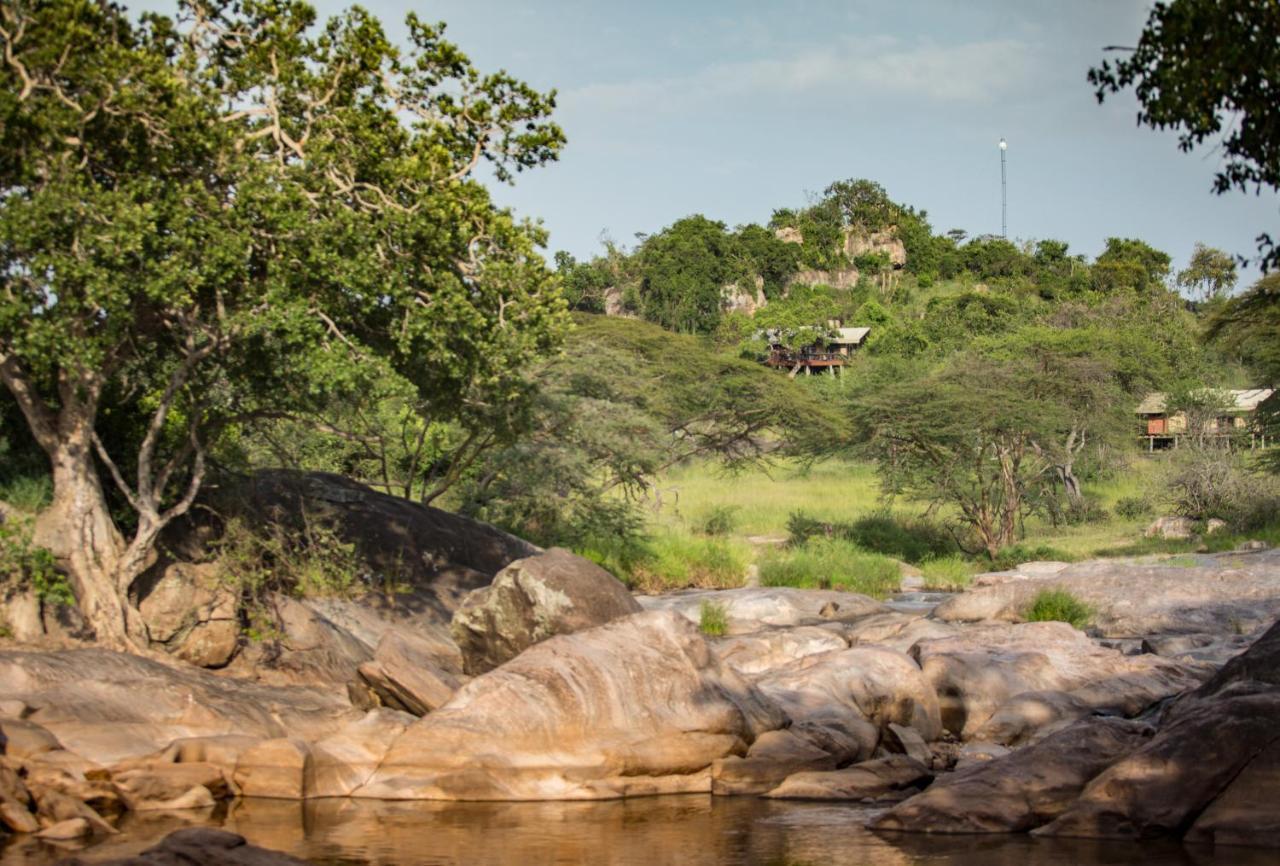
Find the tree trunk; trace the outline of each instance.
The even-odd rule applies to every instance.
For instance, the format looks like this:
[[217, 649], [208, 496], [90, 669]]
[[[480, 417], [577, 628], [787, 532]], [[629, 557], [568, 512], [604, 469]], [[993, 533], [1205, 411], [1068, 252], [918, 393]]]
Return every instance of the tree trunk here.
[[138, 613], [130, 604], [127, 592], [135, 574], [122, 580], [121, 569], [126, 546], [110, 515], [92, 455], [91, 429], [86, 421], [82, 423], [60, 423], [62, 437], [50, 455], [54, 490], [52, 505], [37, 518], [35, 542], [50, 549], [71, 575], [80, 609], [101, 643], [121, 649], [136, 648], [132, 637], [141, 634], [144, 628]]

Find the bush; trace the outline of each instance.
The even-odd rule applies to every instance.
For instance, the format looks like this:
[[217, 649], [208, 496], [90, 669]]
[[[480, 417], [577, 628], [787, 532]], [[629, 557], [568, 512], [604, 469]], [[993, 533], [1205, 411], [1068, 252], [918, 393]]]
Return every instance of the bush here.
[[55, 559], [51, 551], [32, 542], [32, 531], [31, 520], [12, 515], [0, 520], [0, 581], [14, 587], [32, 589], [41, 601], [61, 605], [72, 605], [75, 601], [74, 594], [64, 575], [57, 570]]
[[925, 589], [932, 591], [959, 591], [969, 587], [973, 574], [973, 566], [969, 561], [957, 555], [932, 559], [921, 563], [920, 569], [924, 577]]
[[1115, 514], [1121, 518], [1128, 520], [1136, 520], [1150, 515], [1153, 511], [1150, 503], [1147, 499], [1140, 497], [1125, 497], [1118, 500], [1114, 507]]
[[229, 520], [217, 545], [223, 582], [241, 595], [248, 607], [264, 604], [269, 593], [282, 593], [305, 598], [328, 597], [354, 597], [362, 594], [372, 582], [372, 575], [363, 572], [354, 544], [344, 542], [333, 529], [316, 524], [305, 523], [301, 532], [286, 531], [283, 527], [273, 526], [265, 532], [253, 532], [240, 519]]
[[703, 518], [698, 525], [698, 531], [707, 536], [726, 536], [732, 533], [738, 524], [738, 506], [714, 506]]
[[48, 474], [36, 474], [11, 477], [0, 483], [0, 500], [7, 503], [20, 511], [33, 514], [48, 506], [52, 498], [52, 481]]
[[1232, 528], [1241, 531], [1255, 530], [1280, 523], [1280, 480], [1250, 471], [1240, 457], [1229, 451], [1188, 449], [1171, 460], [1165, 478], [1174, 512], [1180, 515], [1203, 521], [1215, 518], [1226, 521]]
[[700, 620], [699, 627], [703, 634], [716, 637], [725, 635], [727, 628], [727, 615], [724, 605], [704, 599], [700, 606]]
[[922, 518], [903, 518], [884, 510], [858, 519], [850, 523], [825, 523], [802, 512], [791, 513], [787, 525], [790, 543], [795, 545], [820, 536], [839, 538], [851, 542], [866, 551], [870, 551], [914, 563], [955, 554], [957, 549], [953, 539], [942, 526]]
[[1030, 622], [1058, 621], [1067, 623], [1078, 629], [1083, 629], [1093, 618], [1093, 609], [1067, 591], [1046, 589], [1038, 593], [1027, 610], [1024, 618]]
[[1054, 561], [1067, 562], [1074, 561], [1076, 557], [1064, 551], [1045, 545], [1016, 544], [1002, 549], [990, 562], [992, 571], [1002, 571], [1011, 570], [1021, 563], [1035, 561]]
[[760, 581], [763, 586], [814, 589], [835, 589], [862, 593], [875, 598], [885, 598], [897, 590], [901, 581], [899, 566], [893, 560], [877, 554], [868, 552], [847, 541], [840, 539], [814, 538], [804, 544], [767, 553], [760, 564]]

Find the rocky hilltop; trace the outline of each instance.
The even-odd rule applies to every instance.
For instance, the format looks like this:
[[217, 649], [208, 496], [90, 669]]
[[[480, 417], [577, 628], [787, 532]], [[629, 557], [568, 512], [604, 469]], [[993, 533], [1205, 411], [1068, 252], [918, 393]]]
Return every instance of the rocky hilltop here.
[[[271, 653], [238, 639], [230, 660], [202, 669], [191, 637], [211, 627], [197, 567], [167, 562], [149, 597], [155, 647], [145, 656], [71, 645], [0, 650], [0, 822], [13, 833], [86, 840], [110, 835], [121, 812], [187, 809], [234, 797], [471, 800], [597, 799], [680, 792], [854, 801], [883, 807], [871, 823], [877, 830], [943, 833], [1014, 832], [1093, 837], [1179, 837], [1222, 844], [1279, 845], [1280, 735], [1280, 551], [1255, 551], [1197, 557], [1192, 564], [1157, 559], [1073, 564], [1034, 563], [980, 579], [982, 585], [923, 613], [844, 592], [757, 588], [634, 597], [606, 571], [565, 551], [530, 548], [492, 529], [387, 499], [352, 484], [297, 477], [266, 479], [262, 495], [285, 488], [324, 501], [378, 540], [378, 554], [420, 571], [409, 589], [395, 598], [276, 599], [286, 614]], [[1067, 587], [1094, 606], [1096, 626], [1087, 634], [1061, 622], [1022, 622], [1025, 598], [1047, 587]], [[708, 602], [723, 608], [726, 634], [709, 638], [697, 625]], [[239, 847], [221, 836], [201, 843]]]

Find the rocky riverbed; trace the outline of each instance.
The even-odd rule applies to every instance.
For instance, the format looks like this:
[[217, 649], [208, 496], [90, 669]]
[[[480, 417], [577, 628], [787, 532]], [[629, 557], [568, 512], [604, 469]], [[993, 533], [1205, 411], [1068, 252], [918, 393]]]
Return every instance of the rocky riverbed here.
[[[684, 794], [830, 802], [868, 808], [858, 819], [883, 832], [1004, 833], [1280, 846], [1280, 625], [1280, 552], [1256, 551], [1187, 558], [1025, 565], [929, 609], [900, 609], [851, 593], [760, 588], [633, 597], [603, 569], [563, 551], [532, 551], [511, 545], [509, 555], [466, 567], [473, 590], [380, 600], [280, 601], [286, 630], [271, 656], [251, 646], [217, 671], [191, 665], [182, 648], [212, 622], [180, 610], [182, 593], [143, 608], [186, 629], [173, 654], [130, 655], [87, 647], [0, 650], [0, 821], [11, 833], [64, 844], [90, 845], [113, 837], [124, 815], [199, 814], [242, 796], [295, 801], [579, 801]], [[1060, 622], [1021, 622], [1027, 601], [1043, 588], [1066, 588], [1093, 606], [1095, 626], [1087, 633]], [[708, 603], [724, 611], [725, 634], [709, 638], [697, 625]], [[211, 837], [200, 843], [242, 852], [240, 844]], [[187, 592], [187, 604], [207, 607], [209, 600]], [[179, 579], [172, 568], [155, 585]]]

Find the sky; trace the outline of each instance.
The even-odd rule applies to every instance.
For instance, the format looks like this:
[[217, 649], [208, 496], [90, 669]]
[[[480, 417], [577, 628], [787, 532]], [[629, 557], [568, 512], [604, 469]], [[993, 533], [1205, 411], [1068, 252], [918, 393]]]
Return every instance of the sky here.
[[[399, 39], [405, 12], [448, 23], [448, 34], [484, 72], [503, 68], [540, 89], [558, 90], [556, 117], [569, 139], [558, 163], [519, 175], [513, 187], [494, 185], [494, 197], [523, 216], [541, 220], [550, 233], [550, 248], [585, 257], [599, 251], [602, 236], [630, 247], [638, 232], [651, 233], [696, 212], [731, 225], [767, 221], [775, 208], [801, 205], [836, 179], [866, 177], [881, 183], [893, 199], [926, 210], [936, 232], [960, 227], [972, 235], [1000, 232], [1001, 208], [999, 138], [1008, 139], [1008, 236], [1016, 240], [1061, 239], [1075, 252], [1096, 256], [1109, 236], [1139, 237], [1173, 255], [1175, 268], [1184, 266], [1197, 240], [1236, 254], [1251, 255], [1258, 232], [1280, 229], [1280, 196], [1211, 192], [1220, 154], [1210, 149], [1182, 154], [1173, 134], [1136, 126], [1137, 101], [1127, 92], [1099, 105], [1085, 76], [1110, 44], [1134, 45], [1150, 4], [1133, 0], [845, 0], [736, 0], [653, 0], [625, 3], [612, 0], [394, 0], [365, 3]], [[336, 12], [346, 3], [318, 2], [322, 14]]]

